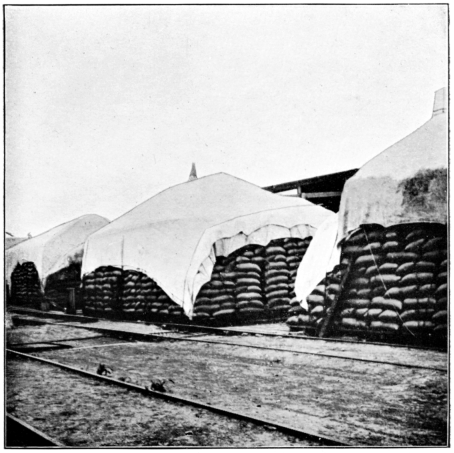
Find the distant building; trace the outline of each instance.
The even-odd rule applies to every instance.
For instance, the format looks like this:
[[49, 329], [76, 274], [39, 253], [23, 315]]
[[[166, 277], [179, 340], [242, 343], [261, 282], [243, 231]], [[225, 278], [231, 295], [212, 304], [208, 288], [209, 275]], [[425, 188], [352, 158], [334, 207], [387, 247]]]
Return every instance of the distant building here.
[[[313, 203], [324, 207], [334, 212], [338, 212], [340, 204], [340, 199], [345, 182], [356, 173], [359, 169], [354, 169], [310, 178], [264, 187], [262, 189], [275, 193], [279, 193], [285, 196], [292, 196], [304, 198]], [[295, 190], [297, 193], [288, 193]]]

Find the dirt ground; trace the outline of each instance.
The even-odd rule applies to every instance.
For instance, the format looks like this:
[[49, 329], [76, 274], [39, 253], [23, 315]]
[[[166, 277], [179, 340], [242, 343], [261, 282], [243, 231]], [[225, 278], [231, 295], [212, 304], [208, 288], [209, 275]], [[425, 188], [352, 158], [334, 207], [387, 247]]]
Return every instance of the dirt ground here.
[[68, 446], [87, 447], [147, 446], [236, 446], [259, 447], [265, 445], [277, 447], [320, 445], [316, 442], [302, 441], [290, 436], [245, 422], [233, 420], [204, 410], [156, 399], [143, 397], [141, 394], [102, 383], [79, 377], [53, 367], [23, 360], [11, 359], [7, 365], [8, 392], [7, 411], [29, 423]]
[[[229, 345], [164, 340], [156, 343], [119, 344], [95, 348], [41, 352], [40, 356], [93, 371], [101, 361], [114, 369], [113, 378], [128, 377], [140, 385], [147, 385], [152, 378], [172, 379], [176, 383], [170, 385], [174, 394], [224, 407], [335, 438], [352, 445], [385, 446], [422, 446], [447, 445], [447, 372], [399, 367], [391, 365], [367, 363], [340, 358], [324, 357], [288, 352], [264, 350]], [[206, 336], [211, 341], [250, 344], [296, 350], [309, 350], [331, 354], [363, 357], [446, 368], [447, 354], [440, 352], [362, 344], [336, 343], [296, 339], [238, 335], [234, 337]], [[92, 332], [60, 326], [32, 326], [28, 335], [27, 327], [16, 329], [11, 337], [17, 343], [40, 337], [49, 340], [46, 335], [69, 338], [95, 335]], [[22, 387], [13, 371], [9, 372], [8, 389], [8, 404], [15, 399], [10, 395]], [[82, 341], [84, 347], [101, 343], [95, 339]], [[247, 446], [241, 442], [228, 445]], [[89, 389], [94, 383], [87, 383]], [[50, 435], [58, 436], [42, 429]]]

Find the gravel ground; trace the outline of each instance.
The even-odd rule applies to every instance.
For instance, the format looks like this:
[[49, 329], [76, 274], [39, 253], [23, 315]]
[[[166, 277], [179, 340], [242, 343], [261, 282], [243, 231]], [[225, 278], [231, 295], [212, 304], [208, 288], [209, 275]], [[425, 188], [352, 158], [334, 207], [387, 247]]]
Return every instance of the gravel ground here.
[[[172, 378], [175, 382], [171, 390], [176, 394], [297, 427], [303, 427], [324, 436], [333, 437], [354, 445], [385, 446], [417, 445], [422, 446], [447, 445], [447, 374], [442, 372], [404, 368], [389, 365], [355, 362], [350, 360], [254, 349], [242, 347], [166, 340], [162, 342], [99, 348], [44, 352], [40, 356], [94, 371], [101, 361], [114, 368], [114, 377], [127, 377], [141, 385], [148, 384], [151, 378]], [[237, 342], [292, 349], [305, 349], [328, 353], [344, 353], [358, 356], [434, 366], [446, 366], [446, 353], [376, 345], [321, 342], [308, 340], [253, 336], [219, 337], [208, 336], [210, 340]]]
[[253, 335], [248, 335], [221, 337], [214, 338], [210, 335], [197, 337], [198, 340], [220, 341], [225, 342], [273, 348], [287, 349], [297, 351], [338, 355], [344, 357], [360, 358], [372, 360], [386, 361], [412, 365], [419, 365], [447, 369], [447, 353], [420, 349], [402, 348], [388, 346], [331, 342], [324, 341], [261, 336]]
[[300, 440], [290, 436], [245, 422], [230, 419], [205, 410], [145, 397], [138, 393], [74, 375], [47, 365], [20, 359], [10, 359], [7, 363], [7, 411], [68, 446], [86, 447], [145, 446], [168, 446], [259, 447], [263, 446], [278, 447], [321, 445], [316, 442]]
[[341, 438], [344, 442], [359, 445], [438, 445], [446, 443], [446, 375], [439, 372], [401, 368], [385, 365], [373, 365], [337, 359], [324, 358], [216, 345], [178, 342], [165, 342], [157, 344], [141, 344], [135, 347], [118, 347], [42, 353], [46, 357], [77, 366], [87, 366], [94, 371], [100, 361], [114, 368], [114, 377], [127, 377], [138, 384], [146, 385], [151, 378], [172, 378], [176, 384], [171, 387], [175, 394], [240, 411], [297, 427], [304, 427], [325, 436]]
[[[226, 336], [204, 335], [189, 332], [185, 334], [164, 330], [159, 327], [130, 322], [123, 323], [108, 321], [100, 321], [92, 324], [84, 324], [88, 327], [97, 327], [105, 329], [121, 329], [126, 332], [132, 332], [160, 334], [182, 337], [192, 337], [202, 340], [217, 341], [274, 348], [287, 349], [297, 351], [339, 355], [343, 357], [351, 357], [393, 362], [412, 365], [419, 365], [447, 369], [447, 353], [438, 351], [380, 345], [333, 342], [317, 340], [262, 336], [258, 333], [254, 335], [232, 335]], [[8, 332], [7, 339], [9, 343], [58, 340], [64, 338], [74, 338], [98, 335], [94, 332], [70, 326], [78, 323], [64, 323], [64, 332], [61, 325], [23, 326]], [[254, 327], [263, 331], [277, 332], [281, 324], [269, 324], [271, 325], [245, 326], [249, 331]], [[22, 340], [16, 338], [27, 338]]]
[[[95, 345], [100, 345], [128, 343], [126, 340], [120, 340], [113, 337], [103, 337], [102, 335], [92, 331], [73, 328], [62, 327], [57, 325], [44, 325], [40, 326], [19, 326], [12, 330], [7, 330], [6, 339], [7, 337], [7, 347], [29, 353], [42, 348], [47, 347], [53, 348], [57, 345], [76, 347], [85, 347]], [[51, 344], [51, 341], [58, 342]]]

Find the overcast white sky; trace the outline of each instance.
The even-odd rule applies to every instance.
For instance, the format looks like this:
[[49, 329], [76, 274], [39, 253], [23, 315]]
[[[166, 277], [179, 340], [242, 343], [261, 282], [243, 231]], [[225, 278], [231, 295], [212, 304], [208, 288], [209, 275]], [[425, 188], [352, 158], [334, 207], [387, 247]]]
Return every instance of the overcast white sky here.
[[192, 162], [196, 162], [199, 177], [223, 171], [262, 186], [358, 167], [427, 121], [431, 115], [434, 91], [447, 85], [447, 7], [442, 5], [376, 6], [255, 6], [200, 6], [6, 7], [6, 230], [17, 236], [35, 235], [80, 215], [94, 213], [113, 219], [165, 188], [187, 180]]

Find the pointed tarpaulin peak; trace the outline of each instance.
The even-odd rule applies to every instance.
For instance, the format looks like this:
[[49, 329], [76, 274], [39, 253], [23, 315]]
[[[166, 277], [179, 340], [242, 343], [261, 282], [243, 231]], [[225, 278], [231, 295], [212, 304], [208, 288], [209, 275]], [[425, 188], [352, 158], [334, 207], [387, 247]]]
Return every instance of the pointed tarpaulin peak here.
[[446, 87], [443, 87], [435, 92], [434, 104], [433, 109], [433, 116], [437, 115], [441, 113], [446, 113], [447, 109], [447, 91]]
[[188, 181], [192, 181], [193, 180], [198, 179], [196, 169], [195, 163], [192, 163], [192, 166]]

